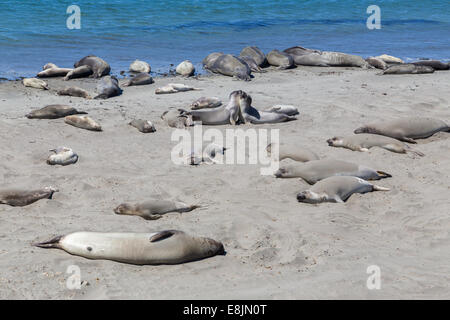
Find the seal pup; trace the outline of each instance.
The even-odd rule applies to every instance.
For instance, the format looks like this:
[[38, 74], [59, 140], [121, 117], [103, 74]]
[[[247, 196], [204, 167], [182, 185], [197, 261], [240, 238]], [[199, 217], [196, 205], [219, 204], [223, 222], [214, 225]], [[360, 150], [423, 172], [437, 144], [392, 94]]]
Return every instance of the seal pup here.
[[137, 73], [150, 73], [151, 69], [150, 65], [146, 62], [138, 60], [136, 60], [130, 64], [129, 71]]
[[278, 69], [283, 70], [293, 68], [295, 65], [292, 56], [284, 52], [280, 52], [280, 51], [275, 49], [269, 52], [266, 57], [268, 62], [270, 65], [278, 67]]
[[240, 56], [239, 58], [243, 60], [249, 67], [252, 72], [260, 73], [264, 73], [268, 71], [261, 69], [258, 65], [254, 60], [252, 57], [246, 56]]
[[214, 52], [212, 53], [211, 53], [206, 57], [202, 60], [202, 62], [204, 69], [208, 70], [212, 67], [214, 63], [220, 56], [224, 55], [224, 53], [222, 52]]
[[209, 71], [220, 74], [233, 77], [238, 80], [251, 81], [251, 70], [247, 63], [241, 59], [235, 56], [228, 54], [223, 54], [215, 59], [211, 66], [207, 67]]
[[128, 80], [122, 85], [125, 86], [131, 86], [144, 85], [151, 84], [154, 82], [152, 77], [147, 73], [140, 73]]
[[248, 57], [252, 58], [255, 63], [260, 67], [267, 65], [267, 60], [265, 55], [264, 54], [258, 47], [254, 46], [250, 46], [243, 48], [240, 53], [240, 57]]
[[191, 103], [190, 107], [193, 111], [194, 110], [209, 108], [214, 108], [218, 107], [222, 105], [222, 101], [218, 98], [214, 97], [201, 97], [192, 103]]
[[[315, 160], [319, 160], [320, 159], [318, 155], [312, 151], [306, 148], [291, 144], [286, 145], [284, 144], [278, 144], [279, 154], [278, 160], [280, 161], [288, 158], [295, 161], [304, 162]], [[266, 149], [268, 157], [272, 157], [272, 150], [274, 147], [275, 143], [271, 143], [267, 145]]]
[[19, 206], [26, 206], [35, 202], [41, 199], [52, 199], [53, 194], [59, 190], [50, 186], [49, 187], [45, 187], [41, 189], [29, 191], [19, 190], [6, 190], [0, 191], [0, 204], [10, 205], [14, 207]]
[[86, 112], [80, 111], [72, 107], [66, 105], [56, 104], [48, 105], [40, 109], [32, 111], [26, 115], [27, 118], [32, 119], [56, 119], [65, 117], [70, 115], [81, 114], [87, 114]]
[[71, 79], [88, 77], [92, 75], [94, 73], [93, 72], [92, 68], [88, 65], [82, 65], [82, 66], [75, 68], [66, 74], [64, 78], [62, 79], [65, 81], [67, 81]]
[[435, 70], [448, 70], [450, 69], [450, 65], [448, 63], [444, 63], [440, 61], [436, 60], [419, 60], [421, 61], [412, 62], [412, 64], [417, 65], [427, 66], [431, 67]]
[[71, 116], [66, 116], [64, 119], [65, 123], [80, 128], [92, 131], [102, 131], [101, 125], [96, 122], [91, 118], [87, 116], [69, 115]]
[[105, 77], [101, 79], [97, 86], [97, 91], [100, 93], [93, 99], [105, 99], [116, 96], [121, 95], [122, 91], [119, 86], [119, 84], [117, 78], [113, 76], [105, 76]]
[[168, 94], [182, 92], [196, 90], [201, 90], [203, 89], [188, 86], [183, 84], [171, 83], [168, 84], [155, 90], [155, 94]]
[[72, 71], [74, 69], [69, 68], [65, 68], [53, 67], [52, 68], [48, 68], [42, 71], [37, 74], [37, 77], [42, 78], [51, 77], [55, 77], [66, 76], [67, 74], [68, 73]]
[[290, 116], [298, 115], [299, 114], [298, 110], [295, 106], [289, 105], [275, 105], [269, 109], [268, 109], [264, 111], [270, 112], [281, 113]]
[[169, 200], [149, 200], [144, 202], [136, 204], [123, 203], [114, 209], [114, 213], [121, 215], [132, 215], [139, 216], [147, 220], [155, 220], [161, 218], [164, 214], [172, 212], [179, 212], [177, 213], [189, 212], [195, 209], [201, 207], [197, 205], [188, 205], [182, 202]]
[[81, 256], [90, 259], [97, 259], [110, 260], [125, 263], [141, 265], [178, 264], [202, 259], [218, 255], [224, 255], [225, 253], [222, 243], [208, 238], [198, 237], [191, 236], [181, 231], [173, 230], [168, 230], [154, 233], [108, 233], [86, 232], [77, 232], [62, 236], [58, 236], [48, 241], [33, 245], [43, 248], [56, 248], [61, 249], [71, 254]]
[[373, 58], [375, 58], [380, 59], [385, 62], [389, 64], [402, 64], [405, 62], [402, 59], [392, 56], [385, 54], [380, 55]]
[[44, 81], [36, 78], [24, 78], [22, 81], [23, 85], [27, 87], [30, 87], [38, 89], [49, 90], [48, 84]]
[[57, 93], [58, 95], [67, 96], [81, 97], [86, 99], [90, 99], [92, 98], [87, 91], [81, 88], [74, 86], [72, 87], [67, 87], [63, 89], [58, 90]]
[[353, 193], [365, 193], [375, 191], [388, 191], [391, 189], [371, 184], [371, 183], [357, 177], [345, 176], [333, 176], [320, 181], [313, 186], [308, 190], [301, 192], [297, 194], [297, 201], [314, 204], [325, 202], [329, 202], [344, 203]]
[[415, 139], [420, 139], [427, 138], [440, 131], [446, 132], [450, 131], [449, 126], [442, 120], [425, 117], [407, 117], [389, 121], [381, 121], [365, 125], [356, 129], [354, 132], [355, 134], [368, 133], [386, 136], [410, 143], [416, 143]]
[[388, 68], [388, 64], [384, 61], [378, 58], [372, 57], [368, 57], [370, 58], [366, 58], [366, 62], [367, 62], [372, 66], [378, 69], [380, 69], [384, 70]]
[[355, 135], [344, 137], [334, 137], [327, 140], [329, 146], [346, 148], [354, 151], [367, 152], [370, 148], [375, 147], [379, 147], [395, 153], [405, 153], [409, 152], [415, 154], [419, 156], [424, 156], [424, 154], [418, 151], [412, 149], [407, 145], [393, 138], [385, 136], [374, 134], [367, 134], [363, 133]]
[[182, 111], [178, 110], [172, 109], [168, 111], [166, 111], [161, 115], [161, 119], [163, 119], [169, 127], [172, 127], [181, 129], [190, 126], [194, 125], [193, 124], [192, 116], [188, 115], [187, 115]]
[[146, 120], [138, 119], [136, 119], [132, 121], [128, 124], [138, 129], [140, 132], [145, 133], [151, 133], [156, 131], [155, 127], [154, 126], [150, 121]]
[[332, 176], [352, 176], [361, 178], [367, 180], [378, 180], [384, 178], [393, 177], [389, 174], [382, 171], [378, 171], [368, 167], [344, 161], [332, 159], [324, 159], [320, 160], [314, 160], [302, 163], [292, 163], [281, 166], [274, 174], [277, 178], [301, 178], [310, 184], [315, 184], [316, 182]]
[[64, 166], [76, 163], [78, 160], [78, 156], [71, 148], [63, 147], [57, 147], [59, 148], [49, 150], [54, 153], [50, 155], [47, 160], [46, 163], [50, 165], [60, 165]]
[[408, 64], [399, 64], [397, 65], [393, 65], [389, 67], [381, 73], [380, 72], [381, 75], [390, 74], [394, 75], [405, 74], [423, 74], [434, 73], [435, 69], [431, 67], [422, 65]]
[[176, 73], [186, 77], [192, 76], [195, 72], [195, 68], [191, 61], [187, 60], [183, 61], [177, 65], [176, 69]]
[[74, 64], [74, 67], [77, 68], [81, 66], [87, 65], [87, 66], [91, 67], [92, 71], [93, 72], [92, 77], [97, 78], [107, 75], [110, 73], [110, 66], [107, 62], [102, 59], [98, 57], [93, 55], [90, 55], [83, 58]]

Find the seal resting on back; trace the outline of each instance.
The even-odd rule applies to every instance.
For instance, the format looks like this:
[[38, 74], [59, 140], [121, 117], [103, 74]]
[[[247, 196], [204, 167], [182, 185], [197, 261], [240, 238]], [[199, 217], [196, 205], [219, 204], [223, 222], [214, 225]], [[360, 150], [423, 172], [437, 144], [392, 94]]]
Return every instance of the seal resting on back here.
[[251, 80], [251, 70], [249, 66], [241, 59], [232, 55], [228, 54], [218, 56], [211, 65], [208, 62], [208, 69], [212, 72], [233, 77], [240, 80], [249, 81]]
[[181, 231], [173, 230], [167, 230], [154, 233], [108, 233], [86, 232], [76, 232], [63, 236], [59, 236], [47, 241], [35, 244], [35, 246], [46, 248], [56, 248], [61, 249], [71, 254], [81, 256], [90, 259], [97, 259], [110, 260], [125, 263], [141, 265], [178, 264], [202, 259], [218, 255], [224, 255], [225, 253], [222, 243], [208, 238], [191, 236]]
[[18, 206], [26, 206], [35, 202], [41, 199], [52, 199], [53, 193], [59, 191], [55, 188], [51, 187], [46, 187], [36, 190], [31, 191], [15, 190], [8, 190], [0, 191], [0, 204], [10, 205], [15, 207]]
[[297, 200], [300, 202], [311, 203], [313, 204], [325, 202], [331, 202], [344, 203], [353, 193], [365, 193], [375, 191], [389, 191], [390, 189], [372, 184], [360, 178], [347, 176], [337, 176], [333, 177], [330, 177], [320, 181], [313, 186], [308, 190], [301, 192], [297, 194]]
[[88, 66], [92, 69], [93, 75], [92, 73], [92, 77], [97, 78], [107, 75], [110, 73], [110, 66], [107, 62], [102, 59], [98, 57], [93, 55], [90, 55], [83, 58], [74, 64], [74, 67], [77, 68], [83, 66]]
[[100, 93], [93, 99], [105, 99], [116, 96], [121, 95], [122, 91], [119, 86], [119, 84], [117, 78], [113, 76], [107, 76], [103, 78], [102, 78], [98, 84], [97, 87], [97, 91]]
[[416, 143], [415, 139], [421, 139], [429, 137], [438, 132], [442, 131], [446, 132], [450, 131], [449, 126], [442, 120], [424, 117], [407, 117], [389, 121], [381, 121], [365, 125], [359, 128], [354, 131], [355, 134], [368, 133], [381, 135], [391, 137], [403, 141], [411, 143]]
[[88, 114], [85, 112], [79, 111], [76, 109], [66, 105], [55, 104], [51, 105], [48, 105], [38, 110], [34, 110], [25, 116], [28, 118], [31, 119], [56, 119], [64, 117], [71, 115], [80, 114]]
[[165, 200], [150, 200], [145, 202], [137, 204], [131, 204], [125, 203], [121, 204], [113, 210], [115, 213], [121, 215], [132, 215], [139, 216], [147, 220], [155, 220], [161, 218], [165, 213], [176, 212], [180, 213], [185, 212], [189, 212], [199, 207], [200, 206], [194, 205], [188, 205], [182, 202], [177, 201]]

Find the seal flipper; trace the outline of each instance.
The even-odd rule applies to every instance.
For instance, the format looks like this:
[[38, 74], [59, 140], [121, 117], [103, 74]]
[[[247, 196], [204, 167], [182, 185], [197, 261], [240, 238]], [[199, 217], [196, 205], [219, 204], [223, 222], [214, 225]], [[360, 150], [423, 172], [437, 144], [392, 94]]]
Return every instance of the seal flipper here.
[[392, 177], [392, 175], [383, 171], [376, 171], [380, 179], [381, 178], [388, 178]]
[[175, 234], [180, 232], [181, 231], [173, 230], [167, 230], [159, 232], [151, 237], [149, 238], [150, 242], [155, 242], [163, 240], [169, 238]]
[[33, 246], [41, 247], [42, 248], [61, 248], [60, 244], [60, 240], [64, 237], [61, 235], [59, 236], [57, 236], [49, 240], [44, 242], [38, 243], [33, 244]]

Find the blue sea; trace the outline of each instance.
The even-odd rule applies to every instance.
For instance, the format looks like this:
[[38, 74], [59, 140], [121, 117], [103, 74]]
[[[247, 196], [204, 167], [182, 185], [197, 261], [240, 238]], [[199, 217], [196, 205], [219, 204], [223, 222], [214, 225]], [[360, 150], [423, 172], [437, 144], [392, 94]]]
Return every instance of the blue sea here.
[[[52, 62], [62, 67], [71, 67], [73, 63], [86, 55], [93, 54], [101, 57], [110, 63], [114, 74], [128, 69], [129, 64], [136, 59], [147, 61], [155, 72], [167, 72], [170, 68], [185, 59], [190, 59], [201, 72], [201, 59], [214, 50], [237, 55], [244, 46], [256, 45], [266, 52], [276, 48], [281, 50], [295, 45], [324, 50], [338, 51], [365, 56], [377, 55], [384, 53], [400, 57], [408, 61], [420, 58], [450, 59], [450, 1], [414, 0], [386, 1], [328, 0], [231, 0], [227, 1], [213, 0], [107, 0], [89, 0], [69, 1], [47, 0], [0, 0], [0, 77], [9, 79], [35, 75], [45, 63]], [[365, 11], [371, 4], [379, 6], [381, 14], [381, 29], [369, 30], [365, 23], [370, 14]], [[80, 29], [68, 29], [66, 23], [70, 15], [65, 12], [70, 5], [77, 5], [80, 9]]]

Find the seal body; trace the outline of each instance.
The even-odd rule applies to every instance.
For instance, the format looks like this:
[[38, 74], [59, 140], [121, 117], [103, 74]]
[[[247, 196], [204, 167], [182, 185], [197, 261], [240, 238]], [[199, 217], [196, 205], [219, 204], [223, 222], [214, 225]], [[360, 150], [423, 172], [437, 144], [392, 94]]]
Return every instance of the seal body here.
[[241, 59], [229, 54], [225, 54], [220, 56], [215, 59], [211, 66], [208, 66], [208, 70], [213, 71], [211, 72], [218, 73], [224, 75], [233, 77], [240, 80], [249, 81], [251, 80], [251, 70], [249, 66]]
[[138, 129], [140, 132], [145, 133], [151, 133], [156, 131], [155, 127], [154, 126], [150, 121], [146, 120], [138, 119], [136, 119], [132, 121], [128, 124]]
[[152, 233], [108, 233], [86, 232], [77, 232], [62, 236], [56, 237], [48, 241], [36, 244], [36, 246], [44, 248], [56, 248], [64, 250], [71, 254], [81, 256], [90, 259], [101, 259], [139, 265], [178, 264], [206, 258], [225, 253], [222, 243], [208, 238], [198, 237], [191, 236], [181, 231], [173, 230], [167, 230], [162, 232]]
[[310, 184], [314, 184], [319, 181], [332, 176], [352, 176], [361, 178], [367, 180], [378, 180], [384, 178], [391, 177], [391, 175], [382, 171], [378, 171], [365, 166], [360, 165], [344, 161], [332, 159], [323, 159], [321, 160], [314, 160], [302, 163], [294, 163], [281, 166], [275, 173], [276, 178], [301, 178]]
[[201, 89], [189, 86], [182, 84], [174, 83], [170, 83], [166, 85], [155, 90], [155, 94], [168, 94], [182, 92], [196, 90], [201, 90]]
[[138, 74], [127, 81], [123, 86], [131, 86], [144, 85], [151, 84], [154, 82], [152, 77], [147, 73], [140, 73]]
[[43, 66], [43, 70], [49, 69], [52, 68], [58, 68], [58, 66], [52, 63], [48, 63]]
[[37, 77], [41, 78], [50, 77], [57, 77], [64, 76], [71, 71], [73, 70], [69, 68], [65, 68], [51, 67], [53, 68], [48, 68], [42, 71], [37, 74]]
[[138, 60], [135, 60], [134, 62], [130, 64], [129, 71], [139, 73], [150, 73], [151, 69], [150, 65], [146, 62]]
[[117, 78], [113, 76], [105, 76], [105, 77], [101, 79], [97, 86], [97, 90], [99, 94], [93, 99], [105, 99], [116, 96], [121, 95], [122, 91], [119, 86], [119, 84]]
[[195, 72], [195, 68], [191, 61], [187, 60], [186, 60], [182, 62], [176, 67], [176, 73], [186, 77], [192, 76]]
[[366, 59], [366, 62], [370, 64], [372, 66], [376, 68], [384, 70], [388, 68], [388, 64], [384, 61], [378, 58], [372, 57], [370, 57]]
[[420, 61], [414, 62], [411, 64], [418, 65], [431, 67], [435, 70], [449, 70], [450, 68], [450, 64], [448, 63], [444, 63], [440, 61], [436, 60], [422, 60]]
[[392, 56], [385, 54], [381, 54], [383, 55], [377, 56], [374, 58], [380, 59], [388, 64], [402, 64], [405, 62], [402, 59]]
[[240, 56], [239, 58], [247, 64], [252, 72], [262, 73], [267, 72], [259, 67], [259, 66], [252, 57], [246, 56]]
[[66, 96], [83, 97], [81, 98], [91, 99], [91, 97], [87, 91], [81, 88], [77, 87], [73, 86], [75, 87], [70, 87], [59, 90], [58, 90], [57, 94], [59, 95]]
[[394, 75], [405, 74], [422, 74], [433, 73], [435, 70], [431, 67], [422, 65], [408, 64], [399, 64], [397, 65], [393, 65], [387, 68], [382, 74], [390, 74]]
[[[315, 160], [319, 160], [319, 156], [311, 150], [296, 145], [292, 145], [278, 144], [278, 160], [280, 161], [288, 158], [295, 161], [304, 162]], [[274, 148], [275, 143], [270, 143], [266, 148], [267, 153], [270, 158], [272, 155], [272, 151]]]
[[22, 80], [23, 85], [27, 87], [31, 87], [33, 88], [47, 90], [49, 89], [48, 85], [45, 81], [35, 78], [26, 78]]
[[193, 102], [190, 106], [192, 110], [202, 109], [209, 108], [214, 108], [218, 107], [222, 105], [222, 101], [218, 98], [214, 97], [201, 97]]
[[90, 67], [91, 68], [93, 73], [91, 77], [98, 78], [107, 75], [110, 73], [110, 66], [107, 62], [102, 59], [98, 57], [93, 55], [90, 55], [83, 58], [74, 64], [75, 68], [86, 65]]
[[188, 157], [188, 164], [193, 165], [199, 165], [203, 163], [210, 164], [216, 163], [219, 161], [223, 160], [223, 156], [225, 152], [226, 148], [222, 146], [215, 143], [211, 143], [203, 147], [203, 149], [198, 151], [193, 149]]
[[47, 164], [52, 165], [60, 165], [64, 166], [76, 163], [78, 160], [78, 156], [72, 149], [65, 147], [60, 147], [51, 150], [49, 150], [55, 154], [50, 155], [47, 160]]
[[429, 137], [438, 132], [443, 131], [449, 131], [450, 129], [448, 125], [442, 120], [425, 117], [407, 117], [389, 121], [381, 121], [366, 125], [356, 129], [353, 133], [357, 134], [366, 133], [377, 134], [394, 138], [405, 142], [416, 143], [413, 139], [421, 139]]
[[208, 70], [212, 67], [214, 63], [219, 57], [223, 55], [223, 52], [215, 52], [211, 53], [201, 61], [205, 69]]
[[296, 65], [315, 66], [329, 66], [325, 58], [320, 55], [321, 51], [317, 50], [309, 49], [299, 46], [295, 46], [284, 50], [284, 52], [290, 55], [293, 59]]
[[267, 60], [265, 55], [264, 54], [258, 47], [254, 46], [248, 46], [241, 50], [240, 55], [240, 57], [251, 57], [256, 64], [260, 67], [262, 67], [266, 65], [267, 64]]
[[291, 55], [288, 54], [284, 52], [280, 52], [280, 51], [275, 49], [269, 52], [266, 57], [268, 62], [270, 65], [279, 67], [279, 69], [288, 69], [294, 67], [294, 61]]
[[26, 206], [35, 202], [41, 199], [52, 199], [53, 193], [59, 191], [55, 188], [51, 187], [45, 187], [37, 190], [28, 191], [20, 190], [8, 190], [0, 191], [0, 204], [10, 205], [15, 207], [18, 206]]
[[121, 204], [113, 210], [115, 213], [121, 215], [136, 215], [148, 220], [155, 220], [161, 218], [164, 214], [172, 212], [189, 212], [199, 207], [195, 205], [188, 205], [184, 203], [176, 201], [166, 200], [150, 200], [145, 202], [137, 204], [129, 204], [125, 203]]
[[88, 65], [82, 65], [76, 68], [75, 68], [66, 74], [63, 80], [66, 81], [70, 80], [71, 79], [88, 77], [92, 75], [93, 73], [93, 69]]
[[66, 116], [64, 119], [65, 123], [69, 124], [76, 127], [92, 131], [102, 131], [101, 125], [89, 117], [87, 116], [69, 115], [71, 116]]
[[86, 112], [79, 111], [76, 109], [67, 105], [53, 104], [54, 105], [49, 105], [37, 110], [34, 110], [25, 116], [30, 119], [56, 119], [64, 117], [71, 115], [80, 114], [86, 114]]
[[164, 112], [161, 117], [166, 123], [169, 127], [172, 127], [181, 129], [190, 126], [194, 125], [193, 124], [192, 116], [188, 115], [183, 112], [179, 111], [180, 110], [171, 109], [171, 110]]
[[267, 110], [265, 111], [270, 112], [281, 113], [290, 116], [298, 115], [299, 114], [298, 110], [295, 106], [289, 105], [274, 105], [274, 106]]
[[318, 182], [308, 190], [301, 192], [297, 195], [297, 200], [300, 202], [310, 203], [335, 202], [341, 203], [346, 201], [353, 193], [365, 193], [375, 191], [389, 191], [389, 189], [372, 184], [360, 178], [348, 176], [336, 176], [327, 178]]

